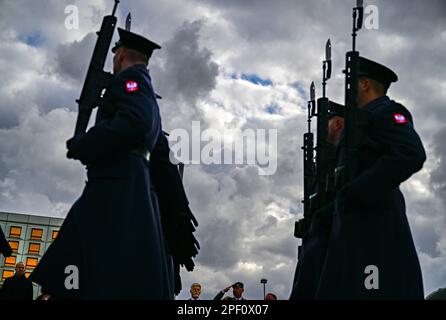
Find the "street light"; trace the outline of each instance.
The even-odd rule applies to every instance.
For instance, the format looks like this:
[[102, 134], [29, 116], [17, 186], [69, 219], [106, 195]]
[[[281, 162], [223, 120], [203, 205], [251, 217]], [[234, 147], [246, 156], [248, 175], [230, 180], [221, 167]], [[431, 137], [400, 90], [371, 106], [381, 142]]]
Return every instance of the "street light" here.
[[263, 284], [264, 300], [266, 297], [266, 295], [265, 286], [267, 282], [267, 279], [262, 278], [260, 281], [261, 284]]

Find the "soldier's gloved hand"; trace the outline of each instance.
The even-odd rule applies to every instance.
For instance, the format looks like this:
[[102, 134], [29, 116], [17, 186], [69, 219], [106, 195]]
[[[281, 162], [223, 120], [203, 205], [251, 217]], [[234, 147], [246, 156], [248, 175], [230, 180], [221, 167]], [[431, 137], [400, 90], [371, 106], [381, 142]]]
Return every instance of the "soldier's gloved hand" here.
[[81, 136], [78, 135], [73, 137], [66, 142], [66, 145], [68, 150], [66, 155], [68, 159], [72, 159], [79, 160], [85, 165], [87, 165], [80, 158], [80, 140]]
[[164, 228], [163, 228], [170, 252], [178, 264], [185, 267], [188, 271], [193, 271], [195, 265], [193, 259], [198, 253], [200, 246], [193, 233], [195, 231], [196, 221], [189, 216], [185, 215], [186, 216], [179, 216], [163, 221]]
[[233, 289], [233, 284], [229, 286], [222, 290], [225, 292], [228, 292], [232, 287]]
[[66, 141], [66, 146], [68, 150], [66, 155], [68, 159], [78, 159], [76, 151], [77, 151], [77, 145], [78, 137], [75, 136], [70, 139]]
[[175, 229], [177, 234], [175, 242], [171, 244], [173, 250], [172, 254], [175, 256], [178, 263], [186, 268], [187, 271], [193, 271], [195, 265], [193, 259], [198, 253], [199, 248], [199, 244], [193, 234], [195, 229], [189, 219], [181, 219], [177, 223]]
[[11, 247], [8, 244], [8, 246], [3, 253], [4, 257], [7, 258], [5, 257], [9, 257], [11, 256], [13, 251]]

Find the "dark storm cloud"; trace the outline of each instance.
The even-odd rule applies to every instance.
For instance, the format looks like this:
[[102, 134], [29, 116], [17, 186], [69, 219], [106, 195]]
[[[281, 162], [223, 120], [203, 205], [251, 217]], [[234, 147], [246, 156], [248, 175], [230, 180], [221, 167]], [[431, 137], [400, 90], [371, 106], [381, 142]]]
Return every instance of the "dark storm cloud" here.
[[229, 220], [217, 219], [212, 219], [209, 224], [206, 224], [206, 228], [202, 228], [200, 234], [200, 241], [205, 249], [201, 253], [197, 260], [201, 264], [205, 266], [221, 269], [228, 269], [233, 268], [235, 264], [239, 261], [238, 248], [232, 244], [239, 243], [241, 242], [240, 228], [235, 221], [230, 222]]
[[[388, 4], [390, 2], [383, 0], [379, 0], [377, 1], [364, 1], [367, 3], [372, 3], [378, 6], [380, 10], [380, 20], [381, 28], [391, 30], [399, 35], [424, 40], [430, 35], [434, 35], [444, 30], [446, 22], [444, 18], [446, 14], [446, 3], [441, 0], [428, 0], [423, 2], [417, 1], [393, 0], [390, 7]], [[416, 28], [414, 28], [414, 16], [418, 17], [417, 18]]]
[[[321, 1], [295, 1], [291, 0], [273, 1], [262, 0], [238, 1], [235, 0], [229, 1], [213, 0], [215, 1], [205, 1], [222, 11], [226, 19], [235, 25], [241, 36], [251, 42], [265, 42], [265, 45], [269, 45], [274, 46], [275, 41], [304, 38], [307, 31], [312, 30], [314, 31], [322, 29], [317, 25], [322, 22], [330, 25], [338, 24], [332, 19], [327, 18], [327, 12], [334, 17], [336, 10], [334, 10], [333, 2], [325, 0]], [[275, 46], [276, 50], [280, 51], [280, 46]]]
[[87, 34], [84, 38], [79, 41], [76, 41], [60, 45], [57, 49], [56, 59], [58, 72], [62, 75], [67, 75], [73, 79], [79, 85], [84, 81], [89, 63], [97, 38], [96, 34], [92, 32]]
[[18, 116], [19, 115], [15, 114], [9, 110], [8, 109], [7, 111], [5, 107], [0, 106], [0, 129], [9, 129], [15, 126], [19, 123]]
[[157, 90], [168, 98], [172, 97], [181, 98], [194, 105], [197, 99], [205, 97], [215, 86], [218, 73], [218, 65], [212, 61], [212, 54], [210, 50], [199, 46], [199, 33], [203, 23], [202, 21], [196, 21], [192, 23], [186, 23], [174, 33], [173, 37], [163, 45], [162, 53], [163, 59], [160, 66], [155, 66], [152, 68], [156, 77]]

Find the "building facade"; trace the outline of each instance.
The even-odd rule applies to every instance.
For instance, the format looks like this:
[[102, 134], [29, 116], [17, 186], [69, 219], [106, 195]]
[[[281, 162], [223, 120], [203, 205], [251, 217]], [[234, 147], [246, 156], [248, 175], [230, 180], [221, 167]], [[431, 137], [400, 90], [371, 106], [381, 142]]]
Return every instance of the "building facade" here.
[[[40, 259], [46, 251], [52, 242], [57, 236], [64, 219], [40, 216], [0, 212], [0, 225], [13, 251], [12, 257], [5, 258], [0, 254], [0, 287], [5, 279], [14, 275], [15, 271], [15, 265], [19, 262], [24, 262], [26, 270], [27, 277], [37, 265]], [[34, 289], [34, 300], [40, 293], [40, 287], [33, 283]]]

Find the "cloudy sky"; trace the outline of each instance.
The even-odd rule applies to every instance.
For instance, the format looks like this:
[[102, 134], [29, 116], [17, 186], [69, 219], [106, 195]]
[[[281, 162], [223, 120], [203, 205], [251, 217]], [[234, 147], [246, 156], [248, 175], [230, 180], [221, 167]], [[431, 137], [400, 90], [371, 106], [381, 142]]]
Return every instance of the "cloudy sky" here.
[[[261, 299], [263, 292], [260, 278], [268, 278], [267, 291], [274, 291], [282, 300], [289, 296], [296, 261], [297, 239], [293, 238], [294, 221], [301, 215], [302, 181], [301, 143], [305, 127], [305, 109], [310, 81], [315, 81], [317, 93], [321, 93], [321, 64], [326, 40], [330, 37], [333, 48], [333, 76], [326, 91], [334, 101], [343, 102], [343, 72], [345, 51], [351, 48], [351, 10], [355, 0], [301, 0], [224, 0], [121, 0], [117, 13], [119, 26], [123, 26], [126, 14], [131, 11], [133, 19], [132, 30], [148, 37], [164, 47], [152, 56], [150, 69], [155, 89], [163, 98], [159, 103], [165, 131], [184, 129], [191, 133], [192, 121], [200, 121], [202, 130], [211, 128], [221, 132], [227, 129], [277, 129], [277, 172], [268, 176], [259, 175], [257, 166], [217, 165], [186, 165], [184, 180], [192, 209], [200, 223], [197, 235], [202, 245], [195, 272], [182, 272], [184, 289], [177, 299], [187, 298], [191, 282], [202, 282], [204, 299], [212, 298], [217, 292], [236, 281], [244, 281], [246, 299]], [[86, 175], [82, 164], [65, 158], [65, 141], [72, 136], [76, 117], [76, 104], [102, 17], [111, 12], [113, 1], [0, 0], [0, 182], [0, 211], [63, 217], [82, 192]], [[365, 5], [375, 5], [378, 10], [378, 29], [362, 29], [357, 42], [360, 54], [392, 67], [401, 80], [392, 87], [388, 95], [404, 104], [413, 113], [415, 124], [429, 156], [423, 169], [402, 185], [407, 205], [407, 212], [422, 267], [426, 294], [446, 285], [446, 110], [446, 3], [441, 0], [369, 0]], [[67, 5], [76, 5], [79, 13], [79, 28], [66, 29]], [[111, 71], [111, 53], [105, 68]]]

